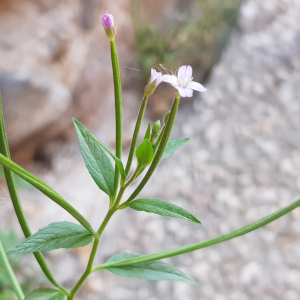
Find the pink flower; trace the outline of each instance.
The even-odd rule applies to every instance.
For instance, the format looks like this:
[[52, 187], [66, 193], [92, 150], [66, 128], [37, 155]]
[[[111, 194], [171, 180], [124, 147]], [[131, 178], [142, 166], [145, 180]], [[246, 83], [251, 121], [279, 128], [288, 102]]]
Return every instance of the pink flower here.
[[197, 82], [193, 81], [192, 74], [192, 68], [193, 67], [184, 65], [185, 66], [181, 66], [178, 70], [177, 75], [163, 75], [161, 79], [161, 81], [163, 81], [170, 84], [175, 88], [177, 89], [181, 97], [192, 97], [193, 95], [193, 90], [199, 91], [200, 92], [204, 92], [208, 90], [204, 87], [204, 86]]
[[106, 31], [108, 27], [113, 33], [114, 31], [114, 23], [113, 16], [112, 14], [108, 14], [108, 13], [107, 9], [106, 12], [103, 16], [102, 19], [102, 23], [104, 27], [104, 28]]
[[155, 80], [156, 80], [156, 84], [155, 88], [156, 87], [161, 83], [162, 79], [163, 76], [161, 72], [157, 72], [155, 69], [151, 69], [151, 73], [150, 84]]
[[[161, 83], [162, 79], [163, 76], [161, 72], [157, 72], [155, 69], [151, 69], [151, 76], [148, 82], [148, 83], [145, 88], [145, 95], [146, 95], [150, 96], [155, 90], [157, 86]], [[155, 84], [154, 82], [155, 80]]]

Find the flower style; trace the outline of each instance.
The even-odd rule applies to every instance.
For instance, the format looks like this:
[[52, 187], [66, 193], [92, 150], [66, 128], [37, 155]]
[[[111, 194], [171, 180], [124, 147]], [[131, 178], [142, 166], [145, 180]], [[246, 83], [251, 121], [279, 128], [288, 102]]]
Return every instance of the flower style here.
[[193, 95], [193, 90], [199, 91], [200, 92], [204, 92], [208, 90], [204, 87], [204, 86], [197, 82], [193, 81], [192, 72], [192, 67], [188, 65], [183, 65], [185, 66], [181, 66], [178, 70], [177, 75], [163, 75], [161, 81], [163, 81], [170, 84], [175, 88], [177, 89], [181, 97], [192, 97]]
[[110, 40], [113, 40], [116, 34], [116, 30], [114, 22], [113, 15], [112, 14], [108, 14], [108, 11], [106, 11], [102, 18], [102, 24], [104, 28], [106, 33]]
[[[151, 69], [151, 76], [149, 81], [145, 89], [145, 94], [150, 95], [154, 92], [158, 85], [162, 82], [163, 74], [161, 72], [157, 72], [155, 69]], [[155, 85], [154, 83], [155, 81]]]

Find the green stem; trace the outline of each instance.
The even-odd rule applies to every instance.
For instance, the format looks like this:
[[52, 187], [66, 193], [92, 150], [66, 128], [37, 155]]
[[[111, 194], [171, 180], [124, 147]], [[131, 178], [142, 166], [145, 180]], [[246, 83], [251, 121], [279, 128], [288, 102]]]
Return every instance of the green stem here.
[[67, 300], [72, 300], [79, 289], [87, 278], [93, 271], [93, 264], [98, 248], [101, 236], [109, 221], [113, 214], [117, 211], [116, 206], [115, 204], [108, 212], [100, 227], [98, 231], [97, 238], [95, 238], [90, 257], [85, 271], [79, 280], [74, 287], [70, 292], [68, 297]]
[[152, 175], [158, 165], [160, 161], [168, 141], [174, 124], [177, 112], [180, 99], [180, 95], [176, 92], [176, 96], [172, 106], [168, 122], [167, 123], [166, 128], [159, 146], [154, 158], [145, 176], [141, 182], [126, 202], [125, 202], [120, 206], [120, 210], [126, 207], [140, 192], [146, 184]]
[[[116, 128], [116, 156], [121, 160], [122, 150], [122, 95], [120, 75], [118, 57], [116, 49], [115, 42], [111, 40], [111, 57], [113, 73], [114, 84], [115, 102], [115, 106]], [[117, 166], [115, 166], [114, 189], [114, 194], [111, 201], [115, 198], [118, 189], [119, 183], [120, 172]]]
[[[4, 167], [4, 171], [7, 183], [8, 188], [14, 209], [20, 225], [25, 236], [27, 238], [31, 236], [31, 232], [25, 216], [24, 212], [19, 196], [17, 188], [14, 174], [8, 169]], [[0, 152], [1, 152], [0, 156], [4, 159], [10, 162], [10, 153], [7, 138], [4, 121], [3, 111], [2, 107], [1, 94], [0, 96]], [[57, 283], [52, 274], [48, 266], [41, 253], [35, 251], [34, 255], [42, 270], [48, 279], [51, 283], [62, 291], [67, 295], [69, 293], [64, 288]]]
[[127, 163], [125, 171], [126, 176], [127, 176], [130, 170], [132, 163], [137, 143], [139, 133], [144, 115], [148, 100], [149, 96], [145, 95], [144, 96], [139, 111], [137, 121], [135, 127], [131, 144], [129, 154]]
[[64, 209], [71, 214], [74, 218], [78, 220], [78, 222], [88, 230], [93, 233], [94, 232], [89, 222], [72, 206], [62, 197], [50, 187], [42, 181], [9, 159], [4, 156], [5, 155], [0, 154], [0, 163], [4, 165], [8, 169], [12, 171], [18, 175], [31, 184]]
[[18, 298], [20, 300], [24, 299], [24, 295], [21, 287], [19, 283], [11, 266], [6, 254], [3, 246], [1, 240], [0, 241], [0, 260], [6, 272], [8, 278], [12, 286], [14, 291]]
[[109, 264], [105, 264], [98, 266], [93, 269], [93, 272], [111, 267], [117, 267], [140, 263], [166, 258], [183, 254], [218, 244], [246, 234], [250, 232], [258, 229], [272, 222], [295, 209], [300, 206], [300, 199], [291, 204], [257, 221], [224, 235], [203, 242], [197, 243], [191, 245], [175, 248], [170, 250], [162, 251], [157, 253], [146, 255], [140, 257], [128, 259], [118, 262]]
[[80, 278], [79, 280], [71, 291], [67, 299], [70, 300], [72, 300], [79, 289], [89, 275], [92, 271], [92, 267], [95, 257], [98, 247], [100, 239], [98, 238], [94, 240], [94, 242], [91, 253], [86, 270]]

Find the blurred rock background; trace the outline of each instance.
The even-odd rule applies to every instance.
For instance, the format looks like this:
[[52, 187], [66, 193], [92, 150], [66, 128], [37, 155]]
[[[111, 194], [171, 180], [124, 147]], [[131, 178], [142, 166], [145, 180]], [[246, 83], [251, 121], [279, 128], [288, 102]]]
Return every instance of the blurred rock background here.
[[[86, 171], [70, 118], [76, 117], [110, 147], [114, 147], [114, 112], [112, 76], [109, 55], [109, 45], [101, 24], [101, 17], [107, 8], [115, 17], [118, 32], [117, 44], [120, 61], [123, 90], [124, 124], [124, 151], [128, 149], [144, 85], [148, 79], [150, 67], [161, 64], [173, 70], [183, 64], [191, 64], [194, 68], [194, 80], [204, 82], [209, 92], [190, 99], [182, 99], [172, 138], [188, 136], [194, 139], [161, 164], [154, 177], [141, 195], [166, 200], [181, 206], [194, 213], [204, 223], [202, 227], [167, 218], [126, 210], [116, 214], [103, 237], [97, 260], [99, 264], [114, 254], [126, 251], [149, 253], [215, 237], [254, 221], [299, 198], [300, 180], [299, 97], [300, 91], [300, 2], [296, 0], [248, 0], [244, 1], [194, 0], [185, 1], [127, 0], [110, 1], [88, 0], [4, 1], [0, 1], [0, 84], [9, 139], [13, 159], [48, 183], [89, 219], [94, 227], [98, 227], [107, 209], [108, 201]], [[120, 299], [248, 300], [252, 299], [275, 300], [298, 300], [300, 295], [300, 248], [299, 235], [300, 209], [260, 230], [224, 244], [167, 260], [200, 282], [197, 287], [180, 283], [148, 282], [118, 277], [106, 271], [92, 275], [78, 295], [78, 299]], [[21, 198], [33, 232], [53, 221], [72, 220], [70, 216], [36, 190], [28, 187], [19, 179]], [[59, 282], [70, 288], [74, 283], [74, 275], [83, 272], [90, 251], [88, 247], [71, 250], [57, 250], [45, 254]], [[22, 236], [3, 180], [0, 204], [0, 227], [7, 247], [17, 244], [17, 237], [9, 233], [12, 229]], [[20, 259], [12, 258], [26, 290], [48, 284], [31, 255], [25, 255]], [[150, 101], [143, 129], [149, 120], [154, 121], [164, 115], [170, 105], [174, 91], [169, 87], [161, 85]], [[0, 300], [13, 299], [1, 274], [0, 268]]]

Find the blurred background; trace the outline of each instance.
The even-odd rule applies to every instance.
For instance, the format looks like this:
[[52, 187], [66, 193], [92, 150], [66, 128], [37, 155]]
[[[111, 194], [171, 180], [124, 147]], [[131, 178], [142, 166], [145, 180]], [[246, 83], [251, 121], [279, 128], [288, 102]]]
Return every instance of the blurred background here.
[[[0, 87], [8, 136], [13, 160], [43, 180], [56, 190], [83, 214], [97, 229], [108, 209], [108, 199], [98, 188], [86, 170], [80, 151], [71, 117], [75, 117], [110, 147], [114, 149], [114, 98], [109, 43], [101, 24], [101, 18], [106, 9], [114, 15], [117, 31], [116, 43], [119, 56], [123, 90], [124, 134], [123, 144], [125, 161], [144, 87], [148, 80], [151, 68], [161, 64], [174, 71], [183, 64], [190, 64], [194, 71], [194, 80], [203, 83], [209, 92], [182, 99], [172, 138], [191, 137], [191, 141], [161, 164], [141, 196], [169, 201], [190, 211], [204, 223], [202, 227], [182, 221], [129, 210], [117, 213], [104, 234], [96, 260], [100, 264], [113, 255], [125, 251], [146, 254], [212, 238], [248, 224], [296, 200], [300, 193], [300, 22], [300, 2], [296, 0], [115, 0], [0, 0]], [[300, 296], [300, 209], [258, 231], [223, 244], [166, 260], [197, 280], [200, 286], [190, 286], [184, 283], [150, 282], [119, 277], [106, 271], [93, 274], [81, 289], [77, 299], [94, 300], [155, 300], [162, 299], [199, 300], [298, 300]], [[53, 221], [73, 220], [69, 215], [24, 181], [17, 178], [22, 202], [33, 233]], [[90, 250], [88, 246], [83, 248], [53, 251], [44, 254], [58, 281], [69, 289], [85, 269]], [[0, 169], [0, 235], [6, 248], [10, 249], [23, 239], [9, 196], [2, 171]], [[49, 285], [32, 256], [9, 256], [25, 291]], [[174, 93], [173, 87], [161, 84], [150, 99], [142, 130], [146, 130], [147, 121], [161, 120], [170, 106]], [[0, 265], [0, 300], [15, 299]]]

